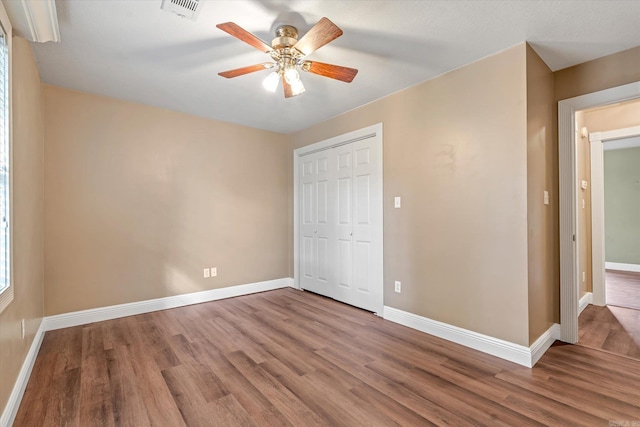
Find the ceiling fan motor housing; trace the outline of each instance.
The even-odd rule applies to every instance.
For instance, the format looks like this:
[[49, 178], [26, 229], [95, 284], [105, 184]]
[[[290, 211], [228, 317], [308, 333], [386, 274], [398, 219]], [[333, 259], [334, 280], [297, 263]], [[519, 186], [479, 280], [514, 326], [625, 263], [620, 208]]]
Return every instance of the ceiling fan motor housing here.
[[292, 26], [288, 25], [280, 25], [276, 30], [276, 38], [272, 39], [271, 45], [273, 49], [280, 49], [287, 48], [291, 47], [297, 43], [298, 32], [296, 28]]

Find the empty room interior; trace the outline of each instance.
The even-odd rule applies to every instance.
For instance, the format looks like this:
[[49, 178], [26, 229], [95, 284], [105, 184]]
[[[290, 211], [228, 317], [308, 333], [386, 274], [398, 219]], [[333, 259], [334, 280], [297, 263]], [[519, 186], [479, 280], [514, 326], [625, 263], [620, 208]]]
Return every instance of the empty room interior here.
[[640, 1], [414, 1], [0, 0], [0, 427], [25, 426], [581, 425], [640, 426], [640, 93]]

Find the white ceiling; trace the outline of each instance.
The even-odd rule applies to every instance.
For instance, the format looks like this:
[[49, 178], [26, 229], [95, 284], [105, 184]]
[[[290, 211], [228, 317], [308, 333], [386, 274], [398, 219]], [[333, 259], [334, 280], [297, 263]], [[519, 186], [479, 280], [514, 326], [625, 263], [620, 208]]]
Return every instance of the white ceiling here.
[[[200, 116], [286, 133], [299, 130], [527, 40], [553, 71], [640, 45], [640, 1], [398, 1], [364, 1], [258, 0], [206, 1], [196, 23], [160, 10], [161, 0], [57, 0], [56, 4], [61, 38], [61, 43], [32, 44], [44, 82], [73, 89], [166, 108]], [[300, 96], [285, 100], [280, 90], [274, 95], [262, 89], [261, 82], [269, 72], [265, 71], [230, 79], [219, 77], [217, 72], [267, 61], [268, 56], [217, 29], [215, 24], [232, 21], [270, 43], [276, 23], [294, 23], [302, 34], [324, 15], [344, 30], [344, 35], [310, 55], [311, 59], [360, 69], [353, 83], [349, 84], [306, 73], [301, 76], [308, 91]]]

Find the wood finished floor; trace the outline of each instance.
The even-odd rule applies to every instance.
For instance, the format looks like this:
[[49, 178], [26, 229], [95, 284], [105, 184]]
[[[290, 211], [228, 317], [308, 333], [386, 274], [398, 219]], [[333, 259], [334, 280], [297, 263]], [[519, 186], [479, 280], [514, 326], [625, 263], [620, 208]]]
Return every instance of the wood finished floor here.
[[631, 272], [611, 270], [605, 270], [606, 303], [609, 305], [640, 310], [640, 273], [636, 272]]
[[592, 348], [599, 349], [640, 360], [640, 311], [631, 309], [613, 306], [602, 306], [588, 305], [579, 317], [579, 344]]
[[608, 305], [603, 307], [590, 305], [582, 312], [579, 318], [579, 344], [589, 347], [603, 350], [640, 360], [640, 273], [606, 270], [606, 300]]
[[225, 426], [238, 425], [277, 426], [338, 425], [352, 426], [423, 425], [540, 425], [609, 426], [611, 422], [640, 423], [640, 362], [580, 346], [554, 345], [533, 369], [525, 368], [378, 318], [374, 315], [307, 292], [285, 289], [86, 325], [46, 333], [14, 426]]

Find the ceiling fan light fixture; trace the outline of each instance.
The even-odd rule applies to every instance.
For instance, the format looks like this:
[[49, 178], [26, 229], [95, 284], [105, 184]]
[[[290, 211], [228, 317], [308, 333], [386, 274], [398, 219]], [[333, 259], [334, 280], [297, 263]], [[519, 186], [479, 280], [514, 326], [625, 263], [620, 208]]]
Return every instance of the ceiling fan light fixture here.
[[[276, 30], [276, 36], [270, 46], [259, 38], [232, 22], [221, 23], [215, 26], [221, 30], [270, 56], [273, 62], [253, 65], [218, 73], [221, 77], [232, 78], [259, 71], [268, 68], [277, 68], [262, 83], [264, 88], [272, 93], [276, 91], [278, 84], [277, 80], [281, 79], [285, 98], [302, 94], [306, 90], [300, 78], [300, 70], [322, 76], [350, 83], [357, 73], [357, 69], [313, 61], [303, 61], [305, 57], [343, 34], [342, 30], [327, 18], [323, 17], [303, 36], [299, 40], [297, 29], [290, 25], [281, 25]], [[204, 1], [202, 0], [189, 0], [193, 1]]]
[[273, 93], [276, 91], [280, 78], [279, 74], [278, 73], [274, 71], [269, 74], [264, 80], [262, 84], [265, 89], [266, 90]]
[[292, 85], [293, 85], [300, 82], [300, 77], [298, 72], [295, 67], [296, 66], [287, 66], [285, 69], [284, 73], [284, 77], [287, 82], [288, 83]]
[[302, 82], [299, 78], [299, 76], [298, 75], [298, 79], [290, 83], [292, 92], [292, 96], [296, 96], [301, 94], [306, 91]]

